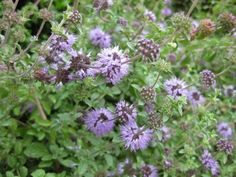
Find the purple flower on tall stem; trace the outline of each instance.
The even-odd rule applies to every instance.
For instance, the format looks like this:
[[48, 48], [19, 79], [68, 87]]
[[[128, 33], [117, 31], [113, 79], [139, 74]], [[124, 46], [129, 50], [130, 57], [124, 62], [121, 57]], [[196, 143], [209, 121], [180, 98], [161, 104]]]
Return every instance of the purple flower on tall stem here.
[[119, 118], [120, 119], [122, 123], [126, 123], [135, 121], [135, 120], [137, 116], [137, 110], [134, 105], [131, 105], [125, 101], [121, 101], [117, 103], [116, 108], [116, 113]]
[[125, 54], [120, 50], [119, 51], [119, 47], [116, 47], [112, 48], [107, 48], [102, 50], [98, 55], [98, 59], [95, 63], [95, 65], [97, 68], [101, 68], [99, 70], [102, 75], [106, 78], [107, 82], [114, 84], [118, 83], [122, 78], [128, 74], [129, 66], [129, 59], [127, 55]]
[[144, 12], [144, 16], [150, 21], [155, 22], [156, 20], [156, 15], [151, 11], [147, 10]]
[[187, 97], [188, 101], [192, 104], [193, 107], [196, 107], [204, 104], [205, 103], [205, 99], [201, 94], [196, 88], [194, 88], [188, 91], [187, 92]]
[[170, 8], [166, 7], [167, 8], [162, 9], [162, 12], [161, 10], [162, 15], [166, 16], [170, 16], [172, 14], [172, 10]]
[[230, 138], [231, 137], [233, 133], [232, 129], [229, 125], [229, 124], [225, 122], [222, 122], [217, 125], [217, 130], [220, 135], [225, 138]]
[[98, 136], [102, 136], [106, 134], [112, 130], [114, 126], [115, 120], [113, 115], [109, 110], [102, 108], [100, 109], [98, 109], [88, 112], [85, 118], [85, 124], [86, 124], [88, 129], [94, 133], [94, 134]]
[[187, 96], [187, 86], [185, 82], [175, 77], [174, 77], [170, 79], [165, 81], [164, 86], [165, 89], [168, 94], [169, 95], [173, 97], [175, 99], [181, 96]]
[[220, 172], [220, 168], [218, 163], [212, 156], [209, 152], [208, 150], [204, 150], [204, 151], [200, 159], [203, 165], [209, 170], [210, 170], [212, 175], [215, 176], [219, 176]]
[[141, 149], [146, 149], [152, 139], [153, 133], [153, 131], [149, 129], [145, 129], [144, 127], [138, 127], [136, 123], [131, 123], [129, 124], [128, 124], [121, 126], [121, 137], [124, 143], [126, 148], [132, 150], [130, 151], [135, 151]]
[[141, 169], [143, 177], [157, 177], [158, 176], [158, 172], [156, 167], [152, 165], [144, 165], [144, 167], [143, 165]]
[[91, 41], [93, 45], [98, 46], [101, 48], [107, 48], [111, 46], [111, 36], [107, 33], [106, 33], [99, 28], [98, 27], [96, 28], [91, 30], [89, 34], [89, 38]]

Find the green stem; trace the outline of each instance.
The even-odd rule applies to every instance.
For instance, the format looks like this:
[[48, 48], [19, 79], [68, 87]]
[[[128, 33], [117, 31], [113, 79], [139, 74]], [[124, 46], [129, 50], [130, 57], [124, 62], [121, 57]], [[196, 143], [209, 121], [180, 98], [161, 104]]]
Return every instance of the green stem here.
[[221, 72], [217, 74], [216, 73], [216, 77], [218, 77], [225, 73], [226, 72], [231, 68], [231, 65], [229, 66]]
[[186, 16], [189, 17], [190, 17], [190, 16], [192, 12], [196, 6], [199, 0], [194, 0], [189, 10], [190, 11], [188, 11]]

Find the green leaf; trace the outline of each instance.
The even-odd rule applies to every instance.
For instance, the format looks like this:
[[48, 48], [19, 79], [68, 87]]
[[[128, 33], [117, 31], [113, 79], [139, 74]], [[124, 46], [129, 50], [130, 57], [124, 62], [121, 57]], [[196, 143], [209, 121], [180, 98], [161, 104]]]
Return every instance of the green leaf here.
[[31, 174], [32, 177], [45, 177], [46, 174], [44, 170], [40, 169], [37, 170], [32, 173]]
[[28, 169], [27, 168], [23, 166], [24, 167], [20, 167], [19, 171], [20, 175], [20, 177], [27, 177], [28, 173]]
[[47, 149], [44, 144], [38, 143], [33, 143], [29, 145], [24, 152], [26, 156], [34, 158], [38, 158], [48, 155], [49, 153]]

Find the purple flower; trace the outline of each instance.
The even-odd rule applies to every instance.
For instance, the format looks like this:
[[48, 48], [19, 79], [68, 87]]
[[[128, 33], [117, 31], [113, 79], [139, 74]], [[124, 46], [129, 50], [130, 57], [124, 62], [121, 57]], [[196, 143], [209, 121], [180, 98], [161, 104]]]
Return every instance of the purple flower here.
[[149, 129], [145, 129], [144, 127], [138, 127], [136, 123], [131, 123], [133, 124], [128, 124], [121, 126], [121, 137], [125, 144], [125, 146], [128, 150], [128, 148], [132, 151], [137, 151], [135, 150], [143, 149], [147, 148], [147, 147], [152, 139], [153, 131]]
[[225, 96], [231, 97], [235, 97], [236, 95], [236, 90], [234, 86], [233, 85], [229, 85], [224, 87], [224, 92]]
[[99, 68], [100, 68], [100, 73], [106, 78], [107, 82], [114, 84], [118, 83], [122, 78], [128, 74], [129, 66], [128, 61], [129, 63], [129, 59], [128, 56], [124, 54], [120, 49], [119, 51], [119, 47], [115, 47], [113, 48], [107, 48], [102, 50], [98, 55], [98, 59], [95, 63], [95, 66]]
[[156, 20], [156, 15], [151, 11], [147, 10], [144, 12], [144, 16], [150, 21], [155, 22]]
[[90, 31], [89, 35], [89, 39], [90, 39], [93, 45], [98, 46], [101, 48], [107, 48], [111, 46], [111, 36], [108, 34], [104, 32], [99, 28], [98, 27]]
[[109, 110], [102, 108], [100, 109], [99, 109], [88, 112], [85, 118], [85, 122], [87, 126], [88, 129], [94, 133], [94, 134], [98, 136], [102, 136], [106, 134], [112, 130], [114, 126], [115, 120], [113, 115]]
[[220, 135], [225, 138], [230, 138], [231, 137], [233, 133], [232, 129], [229, 125], [229, 124], [225, 122], [222, 122], [217, 125], [217, 130]]
[[175, 99], [181, 96], [187, 96], [187, 89], [186, 91], [187, 86], [185, 82], [175, 77], [174, 77], [170, 79], [165, 81], [164, 86], [165, 89], [168, 94], [169, 95], [173, 97]]
[[137, 115], [137, 111], [135, 107], [133, 106], [135, 105], [131, 105], [125, 101], [121, 101], [117, 103], [116, 109], [116, 113], [117, 115], [120, 119], [122, 123], [125, 123], [132, 122], [136, 119]]
[[220, 169], [218, 168], [220, 168], [218, 163], [212, 156], [209, 152], [208, 150], [204, 150], [204, 151], [200, 159], [201, 159], [202, 164], [209, 170], [210, 170], [212, 175], [215, 176], [219, 176], [220, 172], [219, 173]]
[[166, 7], [167, 8], [162, 9], [162, 12], [161, 10], [162, 15], [166, 16], [170, 16], [172, 14], [172, 10], [170, 8]]
[[231, 154], [234, 148], [233, 142], [229, 140], [222, 139], [218, 141], [217, 144], [217, 148], [219, 151], [223, 151], [227, 153], [227, 154]]
[[187, 98], [190, 103], [191, 103], [193, 107], [196, 107], [204, 104], [205, 103], [205, 99], [198, 90], [197, 91], [195, 87], [194, 89], [188, 91], [187, 94]]
[[144, 177], [157, 177], [158, 175], [158, 173], [156, 167], [155, 167], [152, 165], [144, 165], [141, 169], [143, 176]]
[[200, 79], [203, 86], [205, 88], [215, 87], [216, 83], [215, 77], [216, 77], [214, 73], [212, 71], [208, 70], [202, 70], [204, 71], [200, 72]]
[[164, 142], [171, 138], [171, 133], [169, 128], [165, 126], [162, 126], [164, 127], [160, 127], [162, 128], [160, 129], [162, 133], [162, 141]]

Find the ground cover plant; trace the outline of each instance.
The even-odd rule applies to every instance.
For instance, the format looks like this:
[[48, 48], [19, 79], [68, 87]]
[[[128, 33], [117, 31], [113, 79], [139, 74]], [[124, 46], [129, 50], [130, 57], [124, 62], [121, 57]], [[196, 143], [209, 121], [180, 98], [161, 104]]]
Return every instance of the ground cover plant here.
[[208, 177], [213, 176], [236, 177], [235, 129], [236, 118], [236, 2], [232, 0], [219, 1], [195, 0], [76, 0], [1, 0], [0, 5], [0, 176], [5, 177], [113, 177], [120, 176], [155, 177], [159, 176], [170, 177]]

